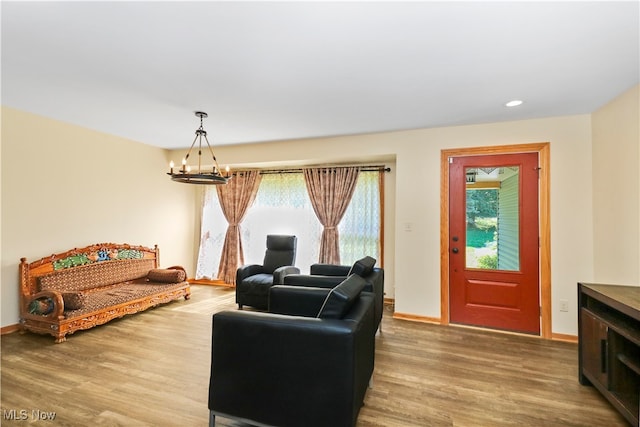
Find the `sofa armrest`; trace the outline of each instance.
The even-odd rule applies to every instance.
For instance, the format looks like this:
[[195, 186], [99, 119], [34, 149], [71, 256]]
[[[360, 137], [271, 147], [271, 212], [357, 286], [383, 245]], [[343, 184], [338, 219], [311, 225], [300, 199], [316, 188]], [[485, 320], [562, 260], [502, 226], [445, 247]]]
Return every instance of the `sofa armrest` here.
[[[331, 288], [335, 287], [347, 278], [347, 276], [332, 276], [310, 275], [299, 275], [295, 274], [293, 275], [289, 275], [284, 278], [284, 284], [291, 286], [314, 287]], [[377, 293], [376, 284], [365, 277], [366, 282], [364, 291]]]
[[277, 285], [278, 284], [283, 284], [286, 276], [293, 274], [300, 274], [300, 269], [294, 266], [282, 266], [275, 269], [273, 273], [273, 284]]
[[318, 288], [281, 285], [271, 286], [269, 297], [269, 312], [272, 313], [298, 316], [313, 317], [317, 316], [330, 290], [326, 288]]
[[336, 286], [346, 279], [346, 276], [318, 275], [312, 275], [293, 274], [285, 276], [284, 283], [286, 285], [298, 286], [315, 287], [332, 288]]
[[356, 380], [360, 366], [368, 364], [362, 359], [373, 358], [373, 354], [358, 354], [365, 349], [372, 353], [372, 348], [357, 344], [359, 340], [374, 340], [369, 331], [361, 330], [359, 323], [332, 319], [322, 319], [244, 311], [225, 311], [213, 315], [211, 371], [208, 406], [212, 411], [258, 422], [262, 425], [354, 426], [359, 406]]
[[339, 276], [344, 276], [345, 279], [351, 268], [351, 266], [340, 265], [320, 263], [316, 263], [311, 265], [310, 270], [310, 274], [313, 275]]
[[244, 265], [238, 268], [236, 274], [236, 284], [241, 283], [243, 279], [253, 275], [263, 273], [263, 266], [255, 264], [247, 264], [249, 265]]
[[[43, 290], [33, 295], [25, 297], [23, 311], [23, 317], [25, 316], [55, 320], [64, 318], [64, 300], [60, 292], [52, 290]], [[29, 309], [32, 302], [42, 298], [50, 298], [53, 303], [52, 311], [45, 315], [30, 313]]]

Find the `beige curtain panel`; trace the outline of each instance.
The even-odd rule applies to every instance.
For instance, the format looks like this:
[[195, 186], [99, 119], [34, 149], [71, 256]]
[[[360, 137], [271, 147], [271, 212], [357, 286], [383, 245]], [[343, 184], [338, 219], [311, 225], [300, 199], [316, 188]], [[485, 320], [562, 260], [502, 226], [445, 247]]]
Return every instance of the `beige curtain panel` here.
[[324, 228], [322, 234], [319, 255], [319, 263], [340, 264], [339, 235], [337, 227], [345, 212], [350, 202], [355, 189], [360, 169], [356, 167], [336, 167], [332, 168], [309, 168], [303, 169], [306, 185], [313, 208], [319, 220]]
[[229, 224], [225, 236], [217, 277], [226, 283], [235, 285], [237, 267], [244, 265], [244, 256], [241, 238], [240, 225], [256, 196], [261, 178], [259, 171], [250, 171], [236, 172], [226, 185], [218, 185], [216, 188], [222, 211]]

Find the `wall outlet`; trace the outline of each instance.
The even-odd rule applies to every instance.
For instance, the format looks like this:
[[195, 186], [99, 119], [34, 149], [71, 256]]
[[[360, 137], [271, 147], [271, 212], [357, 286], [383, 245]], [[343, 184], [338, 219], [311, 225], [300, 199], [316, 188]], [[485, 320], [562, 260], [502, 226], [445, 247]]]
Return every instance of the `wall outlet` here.
[[560, 309], [558, 309], [562, 312], [568, 312], [569, 310], [569, 304], [567, 300], [561, 300], [559, 301], [560, 305]]

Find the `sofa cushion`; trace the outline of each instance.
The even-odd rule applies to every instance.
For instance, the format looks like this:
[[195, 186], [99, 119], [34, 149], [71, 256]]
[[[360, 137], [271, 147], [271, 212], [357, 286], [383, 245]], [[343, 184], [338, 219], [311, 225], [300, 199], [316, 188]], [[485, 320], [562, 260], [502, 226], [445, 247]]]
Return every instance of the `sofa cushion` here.
[[169, 283], [178, 283], [182, 282], [186, 280], [186, 275], [184, 271], [179, 269], [152, 269], [147, 273], [147, 278], [150, 282]]
[[356, 261], [351, 268], [348, 275], [355, 274], [359, 275], [361, 277], [365, 277], [369, 275], [373, 270], [373, 268], [377, 260], [369, 256], [366, 256]]
[[237, 292], [242, 293], [246, 293], [252, 295], [268, 295], [270, 289], [273, 284], [273, 275], [264, 273], [260, 273], [248, 277], [243, 280], [241, 288], [237, 288]]
[[342, 319], [357, 299], [365, 286], [366, 282], [363, 278], [355, 274], [353, 274], [331, 290], [328, 294], [316, 318], [329, 319]]
[[[84, 293], [86, 299], [82, 308], [75, 310], [67, 310], [66, 306], [64, 314], [66, 318], [73, 318], [97, 311], [112, 308], [116, 306], [146, 299], [151, 297], [159, 303], [167, 302], [173, 298], [169, 296], [171, 292], [184, 288], [184, 283], [165, 283], [149, 282], [144, 278], [125, 283], [108, 287], [93, 291]], [[155, 296], [159, 296], [157, 300]]]

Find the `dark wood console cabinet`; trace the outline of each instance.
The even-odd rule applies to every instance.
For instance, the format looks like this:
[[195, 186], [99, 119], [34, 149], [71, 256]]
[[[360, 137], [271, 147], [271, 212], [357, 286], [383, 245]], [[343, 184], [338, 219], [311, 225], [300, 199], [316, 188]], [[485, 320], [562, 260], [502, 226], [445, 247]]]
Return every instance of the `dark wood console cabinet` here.
[[640, 287], [597, 284], [578, 283], [579, 382], [584, 385], [592, 385], [609, 400], [614, 407], [634, 426], [639, 426], [640, 386]]

